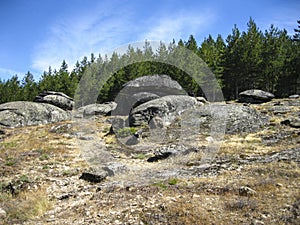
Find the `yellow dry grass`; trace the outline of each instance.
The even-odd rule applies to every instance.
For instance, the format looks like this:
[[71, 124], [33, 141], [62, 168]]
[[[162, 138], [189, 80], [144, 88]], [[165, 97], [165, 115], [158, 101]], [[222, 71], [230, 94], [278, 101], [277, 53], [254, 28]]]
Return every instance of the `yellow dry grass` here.
[[47, 211], [51, 209], [55, 203], [55, 202], [49, 200], [46, 192], [44, 188], [40, 188], [40, 189], [32, 191], [24, 191], [15, 197], [12, 196], [6, 193], [0, 193], [1, 205], [4, 206], [7, 216], [3, 223], [6, 224], [15, 224], [22, 223], [22, 221], [30, 220], [42, 215]]
[[[109, 219], [107, 224], [115, 224], [111, 221], [121, 221], [125, 224], [130, 216], [134, 216], [145, 224], [286, 224], [300, 224], [300, 179], [300, 171], [299, 164], [290, 160], [265, 163], [258, 163], [240, 164], [239, 160], [254, 157], [265, 157], [272, 153], [296, 147], [300, 145], [299, 130], [285, 126], [280, 125], [281, 117], [271, 114], [270, 125], [257, 133], [226, 135], [217, 157], [229, 159], [231, 168], [222, 170], [214, 176], [176, 177], [158, 180], [145, 180], [144, 185], [142, 174], [151, 171], [158, 172], [165, 169], [174, 169], [186, 166], [192, 169], [203, 157], [202, 152], [150, 164], [146, 162], [148, 155], [137, 153], [130, 156], [123, 154], [117, 140], [114, 135], [105, 135], [109, 130], [109, 125], [101, 121], [93, 122], [95, 132], [104, 142], [110, 151], [115, 154], [120, 162], [131, 166], [131, 170], [127, 172], [107, 179], [108, 182], [119, 181], [140, 181], [141, 186], [124, 187], [114, 190], [96, 192], [85, 202], [74, 207], [65, 208], [65, 217], [71, 216], [79, 219], [86, 216], [85, 211], [87, 203], [92, 210], [96, 224], [105, 224], [102, 220]], [[80, 150], [76, 147], [74, 139], [68, 138], [61, 134], [48, 132], [53, 125], [46, 125], [8, 130], [4, 139], [0, 144], [0, 161], [1, 185], [5, 185], [11, 181], [20, 180], [24, 174], [35, 183], [43, 182], [43, 186], [39, 186], [33, 191], [26, 189], [22, 190], [16, 197], [7, 192], [0, 192], [0, 205], [7, 213], [6, 224], [22, 223], [29, 220], [45, 223], [47, 218], [42, 216], [50, 209], [61, 206], [59, 202], [50, 201], [46, 189], [49, 184], [47, 179], [34, 177], [31, 172], [48, 175], [48, 168], [54, 169], [62, 164], [67, 164], [69, 160], [73, 160], [70, 169], [61, 172], [61, 177], [80, 175], [77, 169], [87, 168], [88, 164], [80, 158]], [[275, 137], [279, 132], [288, 133], [287, 137], [283, 136], [274, 144], [266, 144], [264, 140], [266, 136]], [[255, 190], [256, 194], [249, 196], [240, 196], [239, 189], [242, 185]], [[200, 137], [197, 143], [201, 145], [206, 145], [205, 138]], [[85, 129], [89, 133], [88, 127], [74, 127], [75, 131]], [[265, 105], [255, 106], [258, 110], [264, 110]], [[120, 214], [112, 214], [113, 211]], [[292, 112], [298, 110], [294, 108]]]

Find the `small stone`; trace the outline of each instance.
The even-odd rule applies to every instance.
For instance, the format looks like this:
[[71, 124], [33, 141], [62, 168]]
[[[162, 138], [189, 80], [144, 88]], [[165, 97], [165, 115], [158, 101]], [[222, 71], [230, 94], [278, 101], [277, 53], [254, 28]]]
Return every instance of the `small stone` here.
[[93, 171], [89, 171], [87, 172], [83, 172], [81, 176], [80, 175], [79, 179], [84, 179], [82, 180], [88, 181], [92, 183], [99, 183], [103, 181], [108, 175], [106, 171], [99, 171], [101, 172]]
[[273, 106], [274, 105], [275, 106], [279, 106], [283, 104], [279, 101], [275, 101], [277, 102], [274, 102]]
[[176, 198], [172, 197], [167, 197], [168, 200], [172, 202], [177, 202]]
[[276, 186], [278, 187], [282, 187], [284, 185], [280, 183], [277, 183]]
[[118, 224], [122, 224], [122, 222], [118, 220], [115, 220], [114, 223], [118, 225]]
[[254, 220], [253, 223], [255, 225], [264, 225], [265, 223], [259, 220]]
[[256, 191], [252, 189], [251, 188], [246, 186], [243, 186], [239, 188], [239, 195], [244, 196], [252, 196], [256, 194]]
[[93, 140], [94, 138], [90, 136], [80, 136], [79, 139], [82, 140]]
[[242, 159], [250, 158], [249, 157], [249, 155], [245, 153], [242, 153], [238, 156]]
[[185, 164], [190, 167], [194, 166], [198, 166], [202, 163], [199, 161], [190, 161]]
[[132, 135], [126, 142], [125, 144], [128, 145], [135, 145], [139, 143], [139, 142], [138, 138], [134, 135]]
[[51, 133], [65, 133], [71, 129], [72, 125], [70, 124], [63, 124], [61, 125], [56, 125], [51, 127], [49, 131]]
[[281, 125], [289, 125], [291, 127], [296, 128], [300, 128], [300, 119], [298, 118], [290, 118], [288, 119], [287, 119], [283, 121], [281, 121]]
[[200, 198], [202, 196], [195, 194], [194, 193], [192, 197], [195, 198]]
[[298, 94], [293, 95], [289, 96], [290, 99], [296, 99], [300, 97]]
[[7, 214], [6, 211], [4, 211], [1, 207], [0, 209], [0, 219], [2, 219], [6, 218]]
[[209, 102], [203, 97], [196, 97], [197, 101], [204, 104], [207, 104]]
[[267, 215], [263, 214], [261, 214], [261, 218], [263, 219], [267, 219], [269, 217]]
[[300, 119], [298, 118], [293, 118], [290, 122], [290, 126], [294, 128], [300, 128]]
[[120, 174], [124, 172], [129, 169], [124, 165], [124, 164], [116, 162], [109, 162], [111, 163], [107, 163], [102, 169], [107, 172], [108, 176], [114, 176], [116, 174]]
[[67, 193], [69, 194], [64, 194], [60, 196], [57, 198], [59, 200], [63, 200], [68, 199], [73, 195], [71, 194]]

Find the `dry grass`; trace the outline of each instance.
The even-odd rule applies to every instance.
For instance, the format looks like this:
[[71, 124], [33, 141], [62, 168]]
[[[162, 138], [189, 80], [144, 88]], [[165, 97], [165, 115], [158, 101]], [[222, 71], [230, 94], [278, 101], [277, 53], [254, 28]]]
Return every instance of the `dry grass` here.
[[15, 197], [14, 197], [7, 193], [1, 193], [0, 196], [2, 206], [5, 210], [7, 214], [7, 218], [3, 221], [5, 225], [6, 224], [16, 224], [42, 215], [53, 207], [54, 203], [49, 200], [46, 193], [45, 189], [41, 189], [33, 191], [24, 191]]
[[[0, 207], [6, 211], [7, 216], [3, 223], [6, 224], [18, 224], [42, 215], [53, 207], [55, 202], [49, 200], [46, 190], [48, 184], [43, 180], [50, 168], [54, 168], [58, 163], [66, 161], [66, 153], [70, 150], [69, 146], [70, 140], [64, 138], [61, 134], [48, 132], [53, 125], [51, 125], [19, 128], [6, 130], [6, 135], [4, 139], [0, 144], [0, 171], [1, 175], [0, 184]], [[12, 192], [7, 188], [9, 183], [13, 184], [14, 191]]]
[[[45, 223], [49, 218], [44, 213], [52, 208], [57, 209], [61, 208], [61, 214], [55, 214], [57, 220], [49, 224], [137, 224], [141, 222], [148, 224], [260, 224], [300, 224], [300, 171], [299, 164], [290, 160], [265, 163], [252, 162], [248, 164], [241, 164], [240, 161], [253, 157], [266, 157], [271, 153], [299, 146], [299, 130], [280, 125], [281, 117], [271, 114], [271, 125], [256, 133], [246, 134], [226, 135], [225, 140], [217, 155], [221, 159], [229, 159], [230, 168], [220, 170], [218, 174], [211, 176], [201, 175], [188, 178], [174, 176], [164, 179], [153, 179], [149, 176], [150, 172], [157, 174], [165, 169], [174, 170], [183, 167], [190, 169], [197, 167], [203, 156], [202, 152], [176, 158], [172, 158], [152, 164], [146, 162], [147, 153], [141, 152], [126, 155], [114, 135], [105, 135], [109, 130], [109, 125], [100, 120], [93, 123], [96, 133], [104, 142], [108, 150], [117, 157], [117, 161], [127, 165], [131, 170], [119, 175], [107, 178], [106, 182], [115, 182], [119, 184], [116, 189], [109, 187], [95, 193], [97, 187], [87, 183], [79, 184], [71, 184], [75, 190], [83, 191], [90, 185], [92, 194], [85, 198], [79, 191], [80, 201], [74, 203], [75, 197], [60, 201], [50, 201], [46, 190], [51, 184], [47, 181], [49, 177], [63, 180], [72, 177], [77, 181], [78, 170], [89, 166], [80, 157], [80, 151], [74, 144], [74, 139], [69, 139], [58, 133], [49, 133], [50, 125], [14, 129], [8, 130], [4, 139], [0, 144], [0, 170], [1, 176], [0, 185], [4, 186], [11, 182], [15, 184], [26, 183], [25, 188], [20, 188], [17, 195], [13, 196], [7, 192], [0, 192], [0, 205], [7, 213], [6, 224], [21, 224], [26, 221], [32, 222], [27, 224]], [[266, 136], [274, 137], [281, 132], [289, 134], [281, 137], [275, 144], [268, 144], [264, 142]], [[255, 194], [247, 196], [240, 195], [239, 190], [243, 185], [254, 190]], [[205, 137], [198, 137], [195, 142], [205, 145]], [[75, 131], [80, 130], [91, 132], [87, 127], [74, 127]], [[255, 107], [264, 110], [265, 106], [261, 105]], [[132, 181], [134, 185], [125, 186]], [[86, 223], [81, 222], [88, 218]]]

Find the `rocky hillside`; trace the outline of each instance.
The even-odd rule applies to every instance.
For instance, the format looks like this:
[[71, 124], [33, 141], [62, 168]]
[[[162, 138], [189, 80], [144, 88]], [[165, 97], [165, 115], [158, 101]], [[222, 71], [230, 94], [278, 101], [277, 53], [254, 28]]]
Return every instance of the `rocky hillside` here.
[[[295, 99], [276, 99], [259, 105], [229, 102], [221, 109], [213, 104], [199, 105], [199, 111], [185, 116], [201, 119], [181, 123], [184, 113], [181, 118], [176, 114], [170, 123], [169, 118], [159, 117], [148, 127], [144, 125], [140, 127], [122, 128], [112, 131], [111, 122], [118, 128], [116, 121], [124, 121], [119, 115], [97, 115], [88, 117], [77, 115], [70, 120], [35, 126], [28, 126], [13, 128], [2, 127], [0, 147], [0, 224], [87, 224], [238, 224], [300, 224], [300, 110], [300, 99]], [[227, 121], [219, 148], [210, 155], [207, 148], [214, 139], [208, 131], [223, 124], [209, 126], [213, 118], [226, 109], [228, 114]], [[130, 115], [141, 115], [138, 119], [146, 118], [150, 111], [142, 110], [141, 106]], [[214, 109], [210, 115], [206, 112], [209, 105]], [[200, 131], [193, 130], [192, 123], [200, 127]], [[83, 114], [85, 109], [80, 109]]]

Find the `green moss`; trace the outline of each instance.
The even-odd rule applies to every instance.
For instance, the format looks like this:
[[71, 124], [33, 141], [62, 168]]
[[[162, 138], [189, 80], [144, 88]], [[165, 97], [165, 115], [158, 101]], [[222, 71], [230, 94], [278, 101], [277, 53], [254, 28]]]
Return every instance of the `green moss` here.
[[44, 153], [38, 158], [42, 161], [44, 160], [48, 160], [50, 157], [48, 154]]
[[171, 185], [176, 185], [178, 183], [178, 179], [176, 178], [171, 178], [173, 179], [169, 179], [168, 184]]
[[49, 169], [49, 166], [47, 165], [43, 165], [42, 169], [44, 170]]
[[139, 153], [141, 154], [136, 154], [132, 156], [132, 158], [137, 159], [145, 159], [150, 156], [147, 154]]
[[22, 174], [18, 180], [24, 183], [29, 183], [30, 181], [29, 177], [25, 174], [23, 174], [23, 176]]
[[116, 133], [117, 136], [123, 138], [121, 137], [126, 137], [130, 136], [138, 131], [137, 130], [135, 127], [125, 127], [123, 128], [118, 130]]

